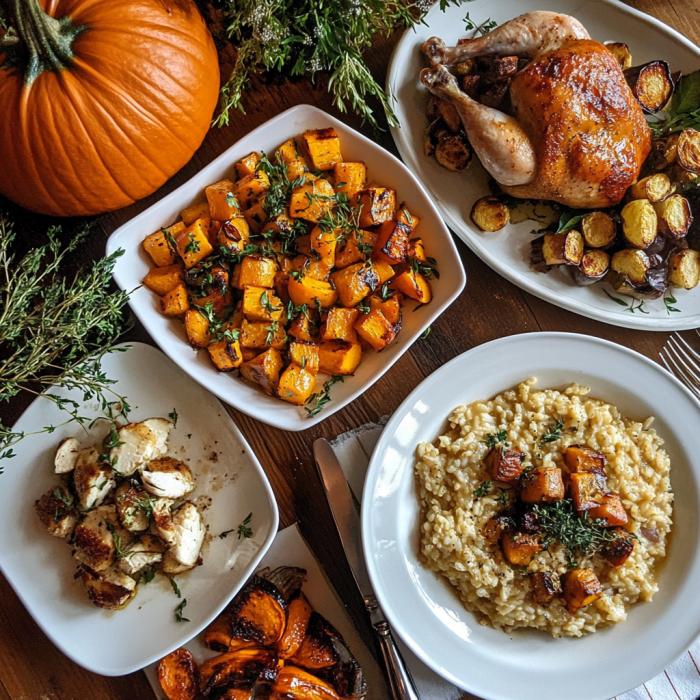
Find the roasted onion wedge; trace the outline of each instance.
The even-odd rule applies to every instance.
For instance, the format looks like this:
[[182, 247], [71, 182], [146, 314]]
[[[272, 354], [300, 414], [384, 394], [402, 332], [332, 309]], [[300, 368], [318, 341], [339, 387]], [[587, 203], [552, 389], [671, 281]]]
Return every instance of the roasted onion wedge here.
[[624, 75], [634, 95], [644, 111], [651, 114], [659, 112], [668, 102], [674, 92], [674, 84], [669, 65], [664, 61], [659, 60], [625, 70]]

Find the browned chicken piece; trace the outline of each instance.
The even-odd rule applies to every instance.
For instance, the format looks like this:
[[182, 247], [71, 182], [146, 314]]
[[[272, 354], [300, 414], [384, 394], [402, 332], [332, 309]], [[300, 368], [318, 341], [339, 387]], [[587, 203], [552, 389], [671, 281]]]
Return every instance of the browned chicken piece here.
[[560, 500], [564, 498], [565, 492], [561, 469], [555, 468], [537, 468], [524, 475], [521, 481], [522, 485], [522, 489], [520, 495], [521, 500], [526, 503], [537, 503], [544, 502], [549, 503], [555, 500]]
[[46, 492], [35, 504], [35, 510], [41, 522], [50, 534], [57, 537], [64, 538], [72, 533], [78, 521], [78, 517], [74, 508], [73, 497], [63, 485]]
[[564, 582], [563, 592], [567, 608], [570, 614], [574, 614], [580, 609], [586, 606], [601, 597], [603, 590], [599, 580], [593, 571], [585, 569], [574, 569], [566, 574]]
[[534, 573], [530, 576], [530, 580], [534, 599], [540, 604], [546, 604], [563, 593], [559, 579], [556, 573], [549, 571], [544, 572], [538, 572]]
[[87, 588], [89, 597], [96, 606], [107, 609], [118, 609], [124, 606], [136, 593], [136, 580], [112, 567], [110, 567], [100, 572], [96, 572], [84, 566], [80, 571], [80, 577]]
[[526, 455], [515, 451], [506, 449], [501, 446], [495, 446], [489, 451], [484, 459], [484, 463], [494, 481], [509, 483], [516, 483], [523, 472], [522, 464]]
[[516, 566], [528, 566], [531, 562], [535, 554], [543, 549], [543, 547], [537, 536], [521, 532], [517, 532], [505, 531], [502, 537], [501, 542], [504, 555], [509, 563]]
[[[551, 200], [573, 208], [605, 208], [619, 203], [628, 187], [636, 182], [642, 165], [651, 147], [651, 134], [641, 107], [635, 98], [613, 53], [602, 44], [589, 39], [586, 30], [573, 18], [552, 12], [532, 12], [505, 23], [490, 33], [448, 49], [440, 39], [432, 38], [422, 48], [435, 67], [422, 71], [421, 80], [432, 93], [451, 102], [459, 113], [472, 146], [486, 169], [501, 185], [505, 192], [515, 197]], [[533, 60], [515, 76], [510, 86], [511, 114], [506, 114], [475, 101], [460, 90], [456, 79], [444, 66], [485, 54], [528, 54]]]

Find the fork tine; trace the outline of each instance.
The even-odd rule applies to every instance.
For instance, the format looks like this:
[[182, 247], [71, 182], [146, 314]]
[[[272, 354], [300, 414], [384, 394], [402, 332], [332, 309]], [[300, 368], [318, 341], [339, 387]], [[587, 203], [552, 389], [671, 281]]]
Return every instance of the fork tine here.
[[677, 362], [672, 351], [673, 347], [670, 339], [668, 343], [664, 347], [660, 355], [661, 360], [668, 371], [682, 382], [696, 397], [700, 399], [700, 393], [693, 379], [687, 375], [684, 369]]
[[676, 340], [675, 338], [670, 338], [668, 345], [669, 352], [673, 352], [683, 366], [686, 373], [692, 377], [696, 386], [700, 387], [700, 368], [694, 360], [688, 356], [688, 355]]
[[673, 335], [674, 339], [681, 342], [690, 353], [694, 357], [697, 362], [700, 362], [700, 354], [694, 350], [682, 336], [676, 331]]

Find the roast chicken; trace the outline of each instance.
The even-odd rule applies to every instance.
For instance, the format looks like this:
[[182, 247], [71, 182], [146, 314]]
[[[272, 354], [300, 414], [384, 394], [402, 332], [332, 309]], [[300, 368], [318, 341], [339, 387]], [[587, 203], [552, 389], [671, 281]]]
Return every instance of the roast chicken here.
[[[628, 187], [635, 182], [651, 147], [651, 133], [641, 108], [627, 83], [616, 57], [601, 43], [591, 40], [585, 28], [574, 18], [557, 13], [540, 11], [525, 14], [500, 26], [486, 35], [461, 42], [457, 47], [448, 48], [441, 39], [433, 38], [424, 44], [423, 51], [434, 66], [421, 72], [422, 83], [435, 95], [452, 103], [459, 114], [474, 152], [506, 193], [519, 198], [552, 200], [569, 207], [589, 209], [610, 207], [619, 203]], [[532, 60], [514, 77], [510, 89], [511, 107], [509, 115], [479, 103], [461, 91], [455, 77], [446, 67], [482, 55], [520, 55]]]

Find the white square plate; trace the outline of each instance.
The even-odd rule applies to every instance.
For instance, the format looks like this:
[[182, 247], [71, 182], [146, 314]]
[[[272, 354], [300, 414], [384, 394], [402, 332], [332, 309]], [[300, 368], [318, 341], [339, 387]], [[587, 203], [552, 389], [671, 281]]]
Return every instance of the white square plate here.
[[[177, 623], [173, 612], [180, 602], [166, 577], [159, 575], [146, 585], [140, 584], [135, 598], [121, 611], [97, 609], [89, 600], [83, 583], [73, 579], [76, 567], [68, 542], [47, 535], [34, 512], [34, 501], [61, 481], [53, 472], [53, 458], [59, 441], [73, 435], [87, 446], [103, 439], [109, 428], [102, 420], [86, 433], [74, 423], [57, 428], [53, 434], [44, 433], [27, 437], [16, 446], [17, 457], [3, 461], [5, 473], [0, 476], [0, 569], [39, 626], [64, 654], [90, 671], [109, 676], [129, 674], [153, 662], [197, 635], [230, 601], [257, 566], [274, 539], [278, 526], [278, 509], [271, 487], [255, 455], [221, 404], [182, 372], [157, 349], [137, 342], [127, 351], [106, 355], [101, 366], [109, 378], [117, 380], [114, 389], [131, 403], [130, 419], [136, 421], [156, 416], [165, 417], [175, 408], [180, 417], [170, 436], [168, 454], [188, 463], [198, 483], [190, 498], [202, 507], [208, 534], [202, 550], [203, 565], [175, 578], [187, 603], [183, 614], [191, 621]], [[65, 421], [65, 416], [49, 399], [40, 398], [32, 403], [13, 428], [26, 433]], [[96, 402], [83, 403], [81, 392], [54, 391], [82, 403], [80, 413], [91, 418], [104, 415]], [[251, 513], [252, 538], [239, 541], [234, 533], [222, 540], [217, 534], [236, 527]]]
[[464, 20], [467, 10], [474, 23], [479, 24], [490, 18], [500, 24], [528, 11], [549, 10], [572, 15], [581, 21], [595, 40], [625, 42], [630, 48], [636, 66], [657, 59], [667, 60], [673, 71], [691, 72], [697, 70], [700, 60], [700, 50], [690, 41], [661, 22], [615, 0], [471, 0], [468, 4], [449, 6], [445, 13], [435, 4], [426, 17], [424, 24], [406, 32], [395, 48], [387, 78], [387, 91], [396, 98], [394, 107], [401, 126], [392, 129], [392, 135], [403, 159], [429, 192], [449, 226], [483, 261], [504, 277], [526, 291], [558, 306], [590, 318], [623, 327], [663, 331], [688, 329], [700, 326], [700, 290], [672, 290], [680, 312], [668, 312], [662, 299], [646, 302], [644, 312], [631, 313], [605, 295], [605, 290], [613, 291], [607, 283], [578, 288], [563, 267], [544, 274], [533, 271], [529, 265], [531, 231], [541, 226], [532, 221], [509, 225], [497, 233], [482, 232], [472, 222], [469, 215], [476, 200], [490, 193], [487, 174], [477, 161], [463, 173], [452, 173], [441, 167], [434, 158], [425, 156], [423, 150], [424, 134], [428, 124], [425, 110], [429, 94], [419, 80], [420, 70], [428, 65], [421, 52], [421, 46], [431, 36], [440, 36], [450, 45], [467, 36]]
[[[344, 407], [364, 392], [382, 376], [457, 297], [465, 285], [466, 277], [452, 238], [430, 198], [413, 174], [395, 157], [375, 143], [319, 109], [308, 105], [300, 105], [288, 110], [260, 126], [235, 144], [186, 183], [113, 233], [107, 244], [108, 255], [121, 248], [125, 251], [114, 268], [114, 278], [122, 289], [133, 290], [129, 305], [155, 341], [171, 359], [200, 384], [231, 405], [264, 423], [289, 431], [306, 430]], [[367, 352], [355, 375], [334, 386], [331, 392], [331, 402], [316, 416], [308, 418], [304, 409], [271, 397], [237, 377], [216, 371], [205, 350], [195, 351], [188, 345], [183, 325], [162, 315], [158, 297], [147, 288], [137, 288], [151, 266], [141, 244], [145, 236], [175, 221], [184, 207], [204, 199], [205, 186], [232, 175], [234, 162], [253, 151], [264, 151], [271, 154], [286, 140], [309, 129], [333, 127], [339, 133], [344, 160], [366, 162], [369, 180], [396, 189], [398, 201], [406, 201], [411, 212], [421, 219], [417, 232], [423, 238], [427, 254], [437, 259], [441, 279], [432, 281], [433, 301], [414, 312], [409, 308], [403, 315], [403, 327], [396, 340], [382, 353]], [[326, 377], [320, 374], [317, 389]]]

